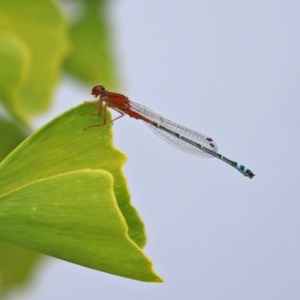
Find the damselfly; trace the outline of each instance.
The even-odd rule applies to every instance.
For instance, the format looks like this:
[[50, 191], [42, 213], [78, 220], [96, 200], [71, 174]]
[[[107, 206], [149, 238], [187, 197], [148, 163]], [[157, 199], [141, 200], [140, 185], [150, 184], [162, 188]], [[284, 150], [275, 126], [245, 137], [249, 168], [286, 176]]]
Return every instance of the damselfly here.
[[124, 95], [107, 91], [103, 85], [95, 85], [92, 90], [92, 95], [99, 98], [96, 105], [97, 109], [97, 115], [100, 116], [103, 112], [103, 123], [101, 124], [88, 126], [91, 127], [106, 125], [106, 115], [107, 107], [116, 110], [120, 115], [112, 121], [114, 121], [126, 115], [144, 121], [156, 134], [169, 143], [183, 151], [187, 152], [194, 155], [210, 157], [215, 157], [225, 162], [246, 176], [251, 178], [255, 175], [251, 170], [237, 162], [233, 161], [218, 153], [218, 149], [216, 143], [210, 137], [175, 123], [161, 116], [144, 106], [130, 100]]

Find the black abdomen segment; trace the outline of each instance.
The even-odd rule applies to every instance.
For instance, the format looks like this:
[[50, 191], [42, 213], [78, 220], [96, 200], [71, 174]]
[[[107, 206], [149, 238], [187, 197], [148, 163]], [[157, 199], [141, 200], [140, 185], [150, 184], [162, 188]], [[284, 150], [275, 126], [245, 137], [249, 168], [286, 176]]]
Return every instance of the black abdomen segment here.
[[[205, 152], [206, 153], [211, 155], [223, 161], [231, 166], [240, 172], [245, 176], [251, 178], [255, 176], [253, 172], [251, 170], [237, 162], [233, 161], [218, 153], [209, 149], [202, 145], [187, 138], [182, 135], [171, 130], [152, 121], [151, 125], [164, 131], [171, 135]], [[210, 138], [205, 139], [209, 142], [213, 142], [214, 141]], [[213, 143], [210, 143], [211, 147], [215, 147]]]

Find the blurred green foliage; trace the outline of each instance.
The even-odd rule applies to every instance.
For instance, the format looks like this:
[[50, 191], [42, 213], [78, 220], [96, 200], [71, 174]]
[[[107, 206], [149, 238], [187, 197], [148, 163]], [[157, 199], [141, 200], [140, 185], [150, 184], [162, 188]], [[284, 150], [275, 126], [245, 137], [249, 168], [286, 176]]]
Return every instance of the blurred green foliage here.
[[[76, 0], [72, 1], [36, 0], [13, 0], [0, 2], [0, 161], [30, 134], [30, 121], [32, 117], [46, 111], [50, 106], [53, 94], [62, 74], [66, 73], [89, 85], [102, 82], [111, 87], [116, 87], [117, 80], [112, 53], [111, 33], [108, 24], [108, 1], [100, 0]], [[129, 196], [124, 178], [120, 177], [122, 164], [115, 165], [116, 159], [104, 157], [107, 162], [112, 162], [119, 176], [110, 171], [106, 176], [101, 166], [96, 173], [83, 172], [78, 165], [71, 162], [63, 172], [52, 172], [56, 165], [55, 159], [64, 157], [69, 151], [60, 149], [54, 156], [53, 147], [59, 141], [64, 144], [67, 133], [71, 140], [74, 136], [69, 127], [60, 128], [65, 119], [62, 118], [59, 131], [49, 145], [44, 154], [52, 157], [53, 161], [45, 169], [57, 177], [51, 179], [49, 174], [40, 174], [43, 158], [38, 156], [40, 144], [33, 144], [31, 139], [14, 152], [3, 163], [0, 168], [2, 173], [0, 197], [4, 205], [0, 216], [8, 223], [7, 227], [1, 225], [1, 235], [4, 240], [28, 247], [28, 243], [17, 238], [18, 229], [24, 235], [24, 229], [31, 231], [33, 236], [38, 237], [40, 232], [34, 232], [34, 227], [26, 218], [26, 207], [19, 207], [17, 199], [23, 198], [29, 209], [38, 204], [37, 200], [48, 201], [49, 197], [39, 198], [38, 190], [44, 188], [50, 194], [49, 182], [67, 184], [72, 178], [86, 183], [86, 198], [93, 202], [93, 195], [89, 193], [88, 177], [92, 181], [102, 176], [104, 184], [98, 184], [104, 188], [105, 198], [116, 221], [112, 226], [118, 225], [118, 231], [123, 238], [124, 245], [131, 245], [137, 254], [130, 258], [132, 262], [138, 257], [145, 263], [139, 272], [136, 266], [129, 272], [103, 267], [103, 262], [94, 267], [92, 262], [86, 263], [83, 258], [68, 258], [68, 250], [60, 255], [56, 250], [46, 252], [47, 238], [42, 247], [37, 240], [31, 244], [33, 249], [98, 269], [136, 279], [150, 281], [160, 281], [159, 277], [152, 271], [150, 262], [139, 249], [145, 244], [145, 235], [143, 229], [143, 224], [135, 210], [129, 203]], [[21, 248], [0, 243], [0, 288], [2, 293], [17, 285], [26, 282], [39, 257], [37, 253]], [[21, 213], [27, 226], [21, 228], [12, 226]], [[36, 134], [45, 144], [50, 136], [46, 129]], [[76, 145], [80, 149], [73, 161], [84, 155], [84, 148]], [[33, 179], [28, 178], [28, 172], [31, 168], [31, 174], [39, 174], [38, 177]], [[66, 191], [76, 187], [70, 185], [67, 190], [63, 188], [60, 194], [67, 196]], [[54, 211], [55, 205], [49, 205], [48, 218]], [[71, 173], [66, 176], [66, 172], [76, 169], [79, 173]], [[103, 224], [97, 223], [98, 229], [109, 221], [105, 219]], [[44, 185], [38, 182], [39, 178], [45, 180]], [[109, 247], [114, 248], [114, 240], [112, 239]], [[111, 134], [108, 139], [106, 145], [111, 144]], [[102, 147], [98, 142], [91, 147]], [[17, 231], [8, 231], [9, 225]], [[82, 222], [89, 219], [81, 217]], [[104, 247], [103, 254], [109, 248]], [[32, 168], [37, 163], [38, 169]], [[23, 171], [16, 166], [23, 166]], [[14, 168], [8, 168], [13, 163]], [[122, 224], [122, 217], [126, 222]], [[22, 178], [27, 178], [23, 183]], [[86, 134], [85, 139], [90, 135]], [[86, 141], [81, 145], [86, 145]], [[27, 164], [31, 161], [32, 165]]]

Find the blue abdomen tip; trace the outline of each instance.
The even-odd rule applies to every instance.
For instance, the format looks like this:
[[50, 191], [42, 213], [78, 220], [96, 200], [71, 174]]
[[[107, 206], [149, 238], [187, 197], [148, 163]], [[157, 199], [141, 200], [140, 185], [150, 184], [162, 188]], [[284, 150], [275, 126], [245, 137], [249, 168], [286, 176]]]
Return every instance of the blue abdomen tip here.
[[247, 172], [248, 168], [244, 166], [239, 163], [237, 163], [237, 168], [243, 172], [246, 173]]

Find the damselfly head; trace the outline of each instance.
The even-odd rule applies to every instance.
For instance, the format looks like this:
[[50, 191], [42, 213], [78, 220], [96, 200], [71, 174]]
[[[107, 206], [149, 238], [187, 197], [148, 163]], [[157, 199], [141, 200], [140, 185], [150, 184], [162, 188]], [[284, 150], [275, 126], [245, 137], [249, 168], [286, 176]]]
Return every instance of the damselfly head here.
[[95, 96], [96, 97], [101, 96], [104, 91], [105, 91], [105, 87], [102, 85], [97, 85], [93, 87], [92, 90], [91, 94]]

